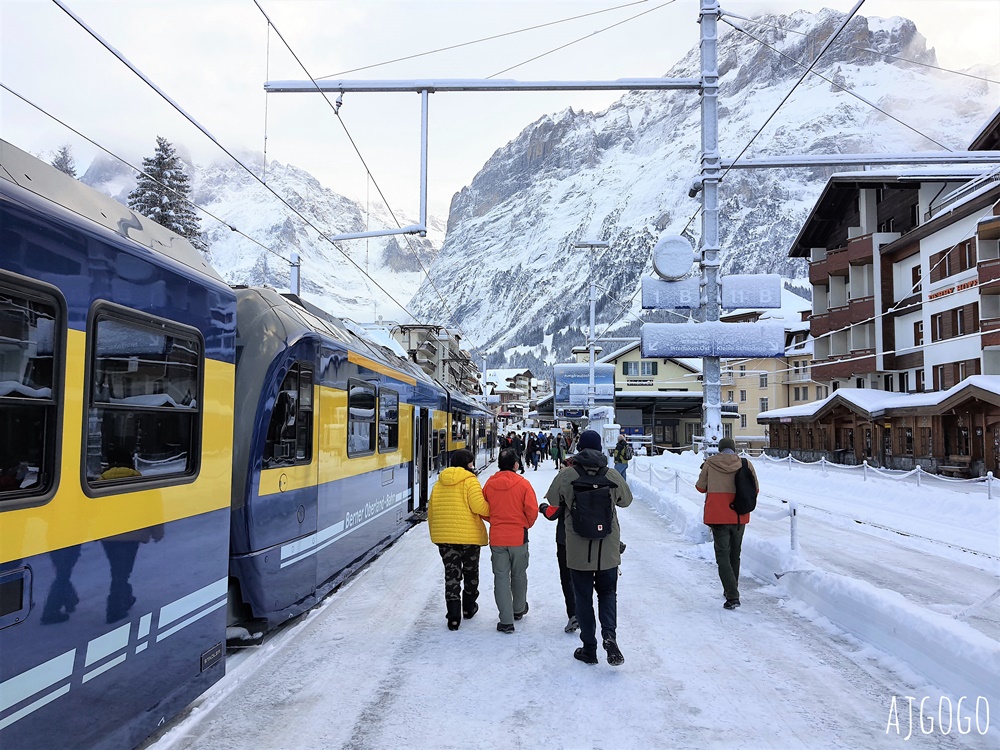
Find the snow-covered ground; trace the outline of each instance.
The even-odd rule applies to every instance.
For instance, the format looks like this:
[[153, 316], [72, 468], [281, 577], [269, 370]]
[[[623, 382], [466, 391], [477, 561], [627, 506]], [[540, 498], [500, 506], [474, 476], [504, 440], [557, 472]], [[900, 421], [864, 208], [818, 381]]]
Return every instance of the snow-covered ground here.
[[[488, 550], [482, 557], [480, 613], [454, 633], [445, 628], [442, 563], [421, 524], [322, 604], [251, 653], [229, 660], [227, 676], [149, 746], [157, 750], [251, 748], [258, 750], [294, 748], [743, 748], [1000, 747], [1000, 642], [1000, 600], [988, 598], [999, 588], [1000, 502], [980, 487], [911, 484], [848, 470], [755, 461], [764, 491], [745, 539], [740, 610], [726, 611], [693, 480], [701, 459], [689, 455], [636, 459], [628, 473], [637, 501], [620, 513], [626, 550], [619, 585], [619, 641], [627, 662], [620, 667], [582, 665], [571, 657], [579, 637], [562, 632], [566, 618], [555, 559], [554, 526], [541, 518], [531, 532], [530, 611], [511, 636], [497, 633]], [[540, 498], [556, 473], [548, 466], [527, 474]], [[798, 555], [790, 551], [788, 506], [782, 499], [797, 502]]]

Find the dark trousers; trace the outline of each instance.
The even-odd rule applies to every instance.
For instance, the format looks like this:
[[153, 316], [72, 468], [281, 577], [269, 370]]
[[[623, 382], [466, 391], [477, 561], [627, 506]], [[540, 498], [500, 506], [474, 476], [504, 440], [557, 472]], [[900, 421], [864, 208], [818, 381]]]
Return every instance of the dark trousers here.
[[557, 559], [559, 568], [560, 580], [566, 606], [567, 616], [569, 618], [576, 616], [576, 610], [575, 595], [570, 571], [567, 566], [566, 551], [566, 545], [557, 543]]
[[601, 625], [602, 639], [616, 639], [618, 567], [599, 571], [585, 571], [571, 570], [576, 603], [576, 614], [580, 629], [580, 637], [585, 651], [596, 655], [597, 644], [595, 615], [593, 605], [593, 594], [596, 589], [598, 600], [598, 615]]
[[481, 548], [476, 545], [438, 544], [439, 552], [443, 561], [445, 576], [445, 601], [450, 616], [460, 609], [469, 611], [476, 602], [479, 595], [479, 569]]
[[715, 553], [719, 574], [727, 601], [739, 600], [738, 584], [742, 541], [746, 525], [727, 524], [725, 525], [712, 525]]

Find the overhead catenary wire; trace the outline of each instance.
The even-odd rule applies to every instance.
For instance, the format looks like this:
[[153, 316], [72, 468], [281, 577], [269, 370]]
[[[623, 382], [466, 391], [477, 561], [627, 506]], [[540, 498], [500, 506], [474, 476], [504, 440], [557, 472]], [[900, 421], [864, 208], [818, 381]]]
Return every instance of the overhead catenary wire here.
[[763, 131], [805, 79], [812, 69], [829, 49], [833, 43], [846, 28], [850, 21], [856, 14], [866, 0], [858, 0], [837, 29], [826, 42], [814, 59], [806, 68], [797, 82], [786, 94], [781, 101], [743, 148], [730, 165], [719, 178], [720, 182], [724, 179]]
[[[838, 89], [850, 95], [894, 121], [938, 146], [948, 151], [954, 150], [905, 122], [849, 88], [827, 77], [815, 70], [809, 70], [812, 74], [822, 79]], [[751, 34], [741, 27], [729, 21], [725, 18], [721, 18], [723, 22], [784, 58], [801, 67], [805, 67], [805, 64]]]
[[[349, 130], [340, 112], [341, 104], [330, 101], [329, 96], [319, 86], [317, 82], [301, 59], [271, 19], [258, 0], [254, 0], [255, 5], [282, 42], [333, 112], [362, 164], [368, 176], [399, 229], [403, 226], [396, 216]], [[469, 340], [468, 336], [462, 331], [442, 294], [434, 283], [415, 250], [408, 236], [404, 234], [408, 247], [420, 266], [423, 273], [441, 300], [446, 312], [454, 322], [455, 326], [464, 337]], [[392, 296], [387, 295], [416, 321], [416, 316], [395, 300]], [[477, 352], [479, 348], [469, 342], [473, 350]], [[386, 291], [373, 279], [376, 286], [384, 292]], [[366, 272], [362, 271], [370, 278]]]
[[536, 25], [456, 44], [434, 49], [364, 66], [354, 68], [323, 76], [319, 76], [316, 80], [322, 80], [396, 63], [477, 44], [556, 25], [637, 5], [644, 4], [653, 0], [636, 0], [634, 1], [607, 8]]
[[580, 37], [504, 69], [487, 77], [487, 79], [494, 78], [517, 68], [566, 48], [580, 42], [617, 27], [660, 9], [661, 8], [674, 3], [677, 0], [667, 0], [667, 1], [650, 9], [597, 30]]
[[158, 180], [130, 162], [84, 134], [42, 107], [0, 81], [0, 87], [27, 104], [53, 120], [82, 139], [126, 165], [135, 171], [156, 183], [200, 212], [225, 226], [231, 231], [241, 236], [266, 251], [276, 256], [286, 263], [291, 264], [291, 260], [242, 231], [224, 219], [216, 215]]
[[[293, 213], [301, 219], [321, 237], [328, 242], [361, 273], [366, 275], [364, 269], [307, 217], [299, 211], [274, 190], [253, 171], [220, 142], [205, 128], [116, 49], [92, 29], [78, 16], [65, 6], [62, 0], [53, 0], [53, 2], [75, 21], [144, 82], [150, 87], [215, 144], [254, 179], [272, 194]], [[414, 320], [418, 319], [408, 309], [374, 279], [368, 276], [371, 281], [389, 299]]]
[[[940, 66], [889, 54], [875, 49], [852, 44], [845, 42], [840, 42], [835, 46], [876, 54], [880, 56], [907, 63], [978, 80], [993, 84], [1000, 84], [1000, 81], [993, 80], [988, 77], [951, 69]], [[722, 14], [722, 20], [728, 23], [726, 16], [736, 18], [751, 23], [806, 37], [810, 39], [815, 38], [815, 35], [761, 21], [760, 19], [747, 17], [733, 12], [724, 10]]]

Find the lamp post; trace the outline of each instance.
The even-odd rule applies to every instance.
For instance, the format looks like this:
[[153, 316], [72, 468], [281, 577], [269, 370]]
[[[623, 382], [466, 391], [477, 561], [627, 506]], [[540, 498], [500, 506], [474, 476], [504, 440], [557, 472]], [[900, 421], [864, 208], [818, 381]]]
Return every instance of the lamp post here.
[[610, 246], [608, 242], [587, 241], [574, 244], [575, 248], [589, 250], [589, 293], [590, 307], [588, 344], [589, 354], [588, 420], [592, 422], [596, 396], [595, 373], [595, 347], [596, 337], [595, 324], [596, 302], [596, 287], [594, 275], [594, 249], [606, 249]]

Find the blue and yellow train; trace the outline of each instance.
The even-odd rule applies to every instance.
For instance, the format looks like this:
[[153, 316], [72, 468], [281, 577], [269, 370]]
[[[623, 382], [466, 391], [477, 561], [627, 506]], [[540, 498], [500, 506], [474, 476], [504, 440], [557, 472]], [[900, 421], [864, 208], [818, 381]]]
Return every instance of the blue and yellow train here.
[[491, 415], [474, 400], [440, 385], [415, 365], [316, 308], [269, 288], [230, 288], [187, 242], [0, 140], [0, 748], [131, 748], [141, 742], [224, 674], [227, 634], [262, 632], [302, 612], [409, 528], [453, 449], [472, 448], [482, 469], [492, 458], [494, 431]]

